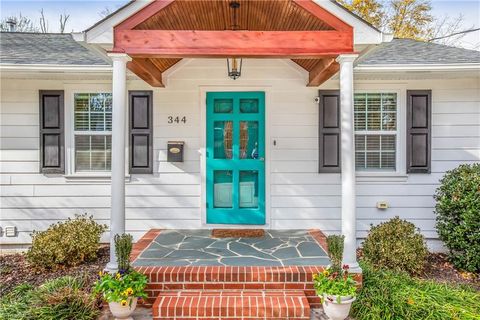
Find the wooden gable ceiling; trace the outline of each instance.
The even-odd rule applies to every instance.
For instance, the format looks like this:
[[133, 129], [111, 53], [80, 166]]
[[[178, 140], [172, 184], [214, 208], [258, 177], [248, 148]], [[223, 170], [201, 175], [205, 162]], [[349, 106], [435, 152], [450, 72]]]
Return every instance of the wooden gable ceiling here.
[[[233, 9], [229, 7], [231, 0], [175, 0], [170, 3], [148, 18], [135, 26], [133, 30], [175, 30], [218, 31], [231, 30], [234, 24], [233, 17]], [[237, 13], [237, 24], [236, 29], [247, 31], [330, 31], [335, 29], [304, 8], [304, 5], [299, 5], [297, 0], [235, 0], [241, 4]], [[164, 86], [158, 78], [165, 71], [181, 60], [180, 58], [165, 57], [165, 58], [134, 57], [133, 61], [129, 64], [129, 69], [133, 71], [144, 80], [154, 86]], [[324, 57], [317, 59], [291, 59], [309, 73], [309, 86], [318, 86], [338, 71], [340, 65], [331, 57]], [[156, 76], [152, 74], [151, 70], [154, 65]]]
[[[230, 30], [234, 24], [232, 10], [229, 6], [231, 0], [177, 0], [134, 28], [138, 30]], [[253, 31], [311, 31], [332, 30], [334, 29], [313, 15], [290, 0], [236, 0], [240, 4], [237, 15], [237, 29]]]

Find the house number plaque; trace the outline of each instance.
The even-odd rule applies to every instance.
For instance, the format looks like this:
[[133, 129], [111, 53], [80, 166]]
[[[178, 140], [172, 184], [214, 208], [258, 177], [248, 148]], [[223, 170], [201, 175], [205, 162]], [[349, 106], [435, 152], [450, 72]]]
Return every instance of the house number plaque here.
[[181, 123], [186, 124], [187, 120], [186, 116], [168, 116], [168, 124], [179, 124]]

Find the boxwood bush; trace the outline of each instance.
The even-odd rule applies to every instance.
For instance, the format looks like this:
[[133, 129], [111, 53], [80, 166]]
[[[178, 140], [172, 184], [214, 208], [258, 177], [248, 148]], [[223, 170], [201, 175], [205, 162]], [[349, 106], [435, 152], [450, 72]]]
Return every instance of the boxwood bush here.
[[372, 227], [363, 245], [364, 260], [377, 268], [385, 268], [398, 271], [404, 271], [413, 274], [419, 274], [423, 269], [428, 251], [425, 244], [424, 238], [417, 230], [414, 224], [396, 217], [388, 221]]
[[436, 191], [435, 197], [436, 203], [435, 210], [437, 223], [436, 225], [440, 238], [449, 250], [449, 257], [456, 267], [472, 272], [480, 272], [480, 163], [470, 165], [462, 165], [455, 169], [447, 172], [441, 181], [441, 185]]
[[74, 266], [86, 261], [91, 261], [96, 259], [102, 233], [106, 230], [106, 226], [96, 223], [91, 216], [83, 215], [76, 215], [75, 219], [71, 219], [51, 225], [46, 231], [34, 231], [32, 234], [32, 245], [27, 254], [27, 259], [31, 265], [37, 268], [49, 268], [54, 269], [60, 266]]

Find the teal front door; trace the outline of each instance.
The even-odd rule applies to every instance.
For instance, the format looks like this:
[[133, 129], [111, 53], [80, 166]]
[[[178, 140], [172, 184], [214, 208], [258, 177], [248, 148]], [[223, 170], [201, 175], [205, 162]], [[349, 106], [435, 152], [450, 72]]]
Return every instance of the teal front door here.
[[206, 192], [207, 224], [227, 224], [260, 225], [265, 224], [265, 137], [264, 131], [265, 121], [265, 92], [208, 92], [207, 97], [207, 145]]

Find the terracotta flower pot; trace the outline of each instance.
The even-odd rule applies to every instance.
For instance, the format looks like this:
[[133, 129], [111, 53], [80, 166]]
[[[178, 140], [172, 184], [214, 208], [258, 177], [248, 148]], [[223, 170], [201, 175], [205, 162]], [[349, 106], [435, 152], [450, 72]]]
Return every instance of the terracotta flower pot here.
[[332, 320], [343, 320], [347, 318], [349, 314], [351, 307], [352, 303], [354, 302], [356, 298], [351, 296], [345, 297], [340, 297], [340, 302], [338, 302], [337, 296], [330, 296], [324, 295], [323, 299], [323, 303], [322, 303], [324, 311], [328, 318]]
[[[115, 318], [117, 320], [134, 320], [131, 316], [135, 310], [137, 304], [138, 298], [128, 298], [127, 301], [127, 305], [123, 307], [120, 303], [116, 302], [110, 302], [109, 305], [110, 310], [112, 314]], [[130, 306], [130, 302], [131, 300], [131, 304]]]

